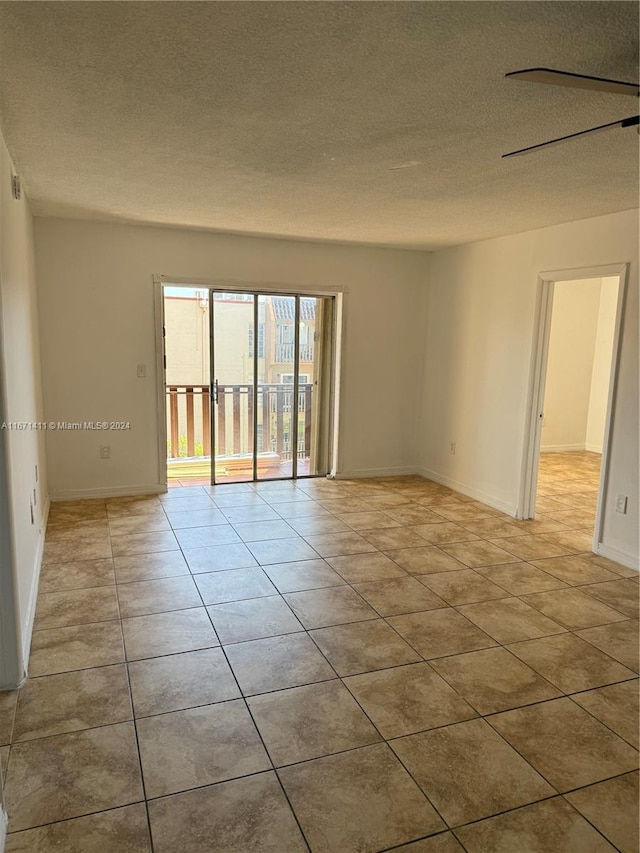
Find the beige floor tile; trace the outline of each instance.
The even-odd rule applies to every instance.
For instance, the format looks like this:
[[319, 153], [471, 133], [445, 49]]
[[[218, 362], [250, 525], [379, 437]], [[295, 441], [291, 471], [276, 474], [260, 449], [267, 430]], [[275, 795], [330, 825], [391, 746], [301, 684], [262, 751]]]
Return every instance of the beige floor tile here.
[[12, 746], [5, 790], [6, 806], [10, 818], [12, 832], [137, 802], [143, 799], [135, 732], [132, 722], [120, 724], [23, 742]]
[[418, 663], [344, 678], [344, 683], [385, 738], [393, 738], [469, 719], [476, 716], [476, 712], [426, 663]]
[[420, 547], [387, 551], [385, 555], [389, 557], [408, 573], [414, 575], [437, 573], [448, 571], [457, 571], [465, 568], [464, 565], [437, 547], [432, 545]]
[[13, 690], [9, 691], [0, 691], [0, 744], [4, 745], [10, 743], [11, 739], [18, 696], [18, 690]]
[[637, 749], [639, 748], [639, 690], [638, 679], [628, 681], [577, 694], [572, 697], [574, 701], [614, 731]]
[[487, 519], [493, 517], [489, 507], [480, 508], [472, 502], [464, 502], [458, 501], [455, 503], [451, 502], [443, 503], [439, 502], [434, 508], [438, 515], [447, 520], [461, 523], [466, 520], [481, 519]]
[[416, 785], [386, 745], [381, 744], [315, 760], [279, 770], [279, 775], [292, 806], [314, 853], [349, 853], [383, 850], [445, 829], [443, 823]]
[[380, 511], [371, 510], [362, 512], [350, 512], [342, 513], [337, 517], [351, 528], [359, 531], [364, 530], [394, 528], [400, 526], [400, 521], [393, 518], [391, 514]]
[[[171, 536], [175, 538], [181, 549], [191, 549], [236, 543], [241, 542], [240, 538], [231, 525], [214, 525], [211, 526], [176, 530]], [[164, 548], [156, 550], [171, 550], [168, 548]]]
[[638, 586], [632, 579], [619, 579], [608, 582], [598, 583], [580, 587], [582, 591], [631, 618], [637, 619], [640, 614], [640, 598]]
[[139, 719], [137, 723], [138, 740], [146, 793], [149, 799], [271, 769], [271, 765], [243, 700], [226, 702]]
[[474, 604], [458, 607], [459, 612], [490, 636], [502, 644], [532, 639], [565, 632], [566, 629], [517, 598], [503, 598], [498, 600], [485, 601]]
[[149, 516], [141, 515], [132, 515], [114, 518], [110, 518], [108, 526], [109, 530], [111, 536], [115, 536], [126, 535], [134, 533], [152, 533], [160, 531], [171, 531], [171, 525], [164, 515], [157, 514]]
[[168, 551], [155, 554], [148, 554], [114, 558], [115, 573], [117, 583], [138, 582], [176, 576], [189, 575], [189, 569], [182, 553], [178, 551]]
[[207, 608], [222, 644], [240, 642], [291, 633], [302, 630], [302, 626], [282, 597], [276, 595], [268, 597], [241, 601], [211, 606]]
[[482, 715], [489, 714], [557, 697], [561, 694], [556, 688], [503, 648], [492, 648], [435, 660], [431, 662], [434, 669]]
[[615, 853], [615, 849], [560, 796], [545, 801], [511, 811], [456, 830], [457, 835], [463, 843], [468, 853], [549, 853], [557, 851], [564, 853]]
[[499, 566], [483, 567], [476, 569], [478, 573], [498, 584], [513, 595], [520, 595], [557, 589], [567, 587], [564, 582], [536, 567], [526, 562], [518, 562]]
[[[508, 518], [495, 518], [470, 519], [461, 521], [460, 524], [471, 532], [476, 534], [483, 539], [490, 540], [505, 537], [515, 536], [519, 533], [519, 528], [515, 520]], [[499, 547], [507, 547], [498, 542]]]
[[122, 628], [124, 636], [127, 659], [132, 660], [156, 657], [217, 646], [219, 642], [204, 607], [129, 618], [122, 621]]
[[119, 619], [118, 601], [115, 588], [111, 585], [92, 588], [67, 590], [59, 592], [39, 593], [37, 603], [34, 625], [34, 630], [46, 629]]
[[406, 577], [406, 573], [398, 564], [382, 553], [376, 552], [375, 553], [354, 555], [328, 558], [327, 561], [348, 583], [352, 584], [397, 577]]
[[565, 798], [600, 831], [603, 835], [623, 853], [637, 853], [639, 845], [638, 808], [638, 772], [623, 775], [568, 794]]
[[453, 522], [447, 522], [442, 519], [438, 522], [418, 525], [414, 528], [417, 533], [427, 541], [436, 545], [442, 545], [459, 542], [479, 540], [478, 536], [461, 526]]
[[411, 527], [398, 527], [381, 530], [363, 530], [362, 534], [368, 542], [376, 548], [383, 551], [417, 547], [424, 547], [425, 539]]
[[482, 720], [471, 720], [428, 732], [413, 735], [392, 741], [391, 746], [432, 803], [451, 827], [466, 823], [552, 795], [554, 790], [528, 763]]
[[329, 566], [327, 562], [321, 559], [312, 560], [278, 564], [267, 566], [263, 569], [280, 593], [295, 592], [334, 586], [345, 585], [344, 579]]
[[135, 716], [140, 717], [169, 712], [238, 698], [240, 693], [222, 650], [217, 647], [132, 662], [128, 666]]
[[43, 552], [42, 565], [53, 563], [66, 563], [90, 560], [112, 559], [112, 549], [107, 536], [105, 541], [93, 542], [74, 541], [50, 542], [46, 543]]
[[210, 853], [214, 839], [216, 853], [244, 853], [250, 851], [265, 853], [306, 853], [307, 847], [275, 774], [271, 772], [211, 786], [149, 802], [149, 813], [155, 853]]
[[348, 497], [338, 498], [328, 498], [322, 497], [318, 499], [318, 504], [326, 511], [330, 513], [367, 512], [372, 509], [371, 503], [367, 500], [357, 499]]
[[277, 767], [380, 742], [382, 738], [340, 680], [332, 680], [252, 697], [246, 701], [273, 763]]
[[151, 853], [147, 816], [144, 804], [141, 803], [51, 824], [41, 827], [10, 834], [7, 839], [5, 853], [63, 853]]
[[[413, 504], [396, 508], [387, 509], [387, 514], [391, 519], [404, 526], [409, 525], [414, 526], [442, 522], [442, 518], [434, 512], [426, 507]], [[372, 525], [368, 525], [369, 529], [377, 529], [379, 525], [375, 523]]]
[[71, 501], [54, 501], [51, 503], [48, 520], [51, 523], [59, 523], [103, 519], [107, 517], [104, 499], [97, 499], [93, 500]]
[[508, 551], [523, 560], [529, 560], [562, 556], [569, 554], [568, 549], [554, 543], [540, 535], [519, 535], [506, 538], [492, 538], [492, 543]]
[[318, 554], [324, 558], [370, 552], [374, 552], [377, 549], [358, 533], [352, 531], [351, 533], [333, 534], [309, 535], [305, 538], [308, 543]]
[[117, 621], [33, 631], [29, 665], [29, 675], [33, 677], [118, 663], [124, 661], [124, 652], [121, 626]]
[[[282, 563], [316, 559], [318, 555], [325, 556], [318, 548], [312, 547], [313, 542], [309, 543], [303, 539], [299, 538], [284, 539], [249, 543], [248, 547], [252, 554], [259, 564], [263, 566]], [[348, 536], [353, 534], [337, 534], [336, 539], [343, 535]], [[316, 536], [308, 538], [315, 540]]]
[[301, 518], [287, 519], [290, 525], [297, 534], [305, 537], [312, 535], [324, 535], [334, 533], [347, 533], [353, 530], [347, 523], [328, 513], [325, 516], [305, 516]]
[[471, 542], [455, 543], [442, 546], [443, 550], [470, 568], [512, 563], [514, 562], [514, 556], [510, 553], [503, 549], [486, 541], [480, 540], [476, 542]]
[[174, 533], [170, 531], [159, 531], [147, 533], [138, 533], [114, 536], [111, 537], [111, 546], [114, 557], [119, 557], [140, 554], [148, 554], [167, 551], [174, 551], [180, 549]]
[[217, 545], [195, 548], [184, 548], [183, 553], [190, 570], [194, 574], [206, 573], [258, 566], [258, 563], [244, 543], [232, 543], [225, 545]]
[[560, 624], [572, 630], [596, 626], [625, 620], [627, 617], [576, 588], [568, 588], [555, 591], [526, 595], [521, 597], [525, 602]]
[[637, 584], [639, 575], [637, 570], [631, 569], [605, 557], [594, 554], [585, 558], [595, 565], [605, 568], [617, 575], [623, 577], [631, 577]]
[[277, 590], [262, 569], [255, 567], [213, 572], [195, 575], [195, 581], [205, 604], [209, 605], [268, 596], [277, 594]]
[[337, 586], [285, 594], [284, 598], [305, 628], [310, 629], [360, 621], [376, 618], [377, 614], [356, 591], [348, 586]]
[[490, 719], [491, 725], [561, 793], [636, 769], [638, 765], [638, 752], [568, 698], [563, 698], [494, 715]]
[[597, 687], [635, 677], [636, 673], [625, 667], [580, 638], [569, 633], [512, 644], [509, 650], [565, 693], [571, 693]]
[[449, 604], [453, 605], [466, 604], [475, 602], [509, 597], [509, 593], [483, 576], [471, 569], [463, 569], [459, 571], [429, 574], [421, 576], [420, 581]]
[[607, 569], [593, 563], [587, 558], [580, 556], [565, 556], [532, 561], [534, 565], [570, 585], [596, 583], [608, 580], [616, 579], [616, 575]]
[[208, 509], [181, 511], [183, 510], [174, 511], [169, 508], [167, 510], [167, 515], [170, 525], [174, 529], [180, 529], [196, 527], [205, 527], [228, 523], [227, 519], [219, 509], [213, 507]]
[[438, 608], [447, 606], [443, 601], [416, 578], [402, 577], [355, 584], [356, 589], [381, 616], [387, 616], [404, 614]]
[[397, 853], [464, 853], [464, 850], [451, 832], [446, 832], [438, 835], [399, 847], [393, 848], [390, 852], [394, 851]]
[[296, 519], [310, 518], [327, 519], [331, 517], [331, 513], [324, 509], [321, 503], [309, 499], [305, 501], [287, 502], [278, 502], [271, 504], [272, 508], [277, 512], [277, 514], [289, 522]]
[[295, 531], [287, 522], [279, 518], [272, 520], [245, 522], [238, 523], [234, 521], [234, 529], [245, 543], [253, 542], [288, 539], [295, 536]]
[[311, 639], [304, 632], [228, 645], [225, 652], [244, 695], [250, 695], [288, 688], [335, 678], [335, 673]]
[[343, 676], [372, 671], [419, 661], [420, 657], [383, 619], [318, 629], [309, 633], [339, 675]]
[[64, 733], [127, 721], [132, 718], [132, 713], [126, 667], [121, 664], [40, 677], [31, 679], [20, 689], [13, 736], [14, 742]]
[[442, 609], [388, 618], [389, 624], [417, 650], [424, 658], [431, 659], [489, 647], [497, 645], [495, 641], [452, 608]]
[[233, 524], [240, 524], [255, 523], [265, 521], [277, 521], [279, 517], [276, 511], [265, 502], [261, 500], [256, 504], [233, 507], [221, 507], [223, 514], [228, 521]]
[[197, 607], [201, 606], [202, 601], [194, 582], [191, 577], [183, 576], [120, 584], [118, 586], [118, 597], [121, 614], [123, 618]]
[[578, 636], [585, 640], [608, 655], [636, 672], [640, 671], [640, 659], [639, 624], [637, 620], [627, 620], [622, 622], [582, 630], [577, 632]]
[[591, 554], [593, 545], [593, 537], [594, 519], [582, 530], [570, 530], [566, 532], [553, 532], [548, 534], [548, 538], [577, 554], [587, 555]]
[[109, 586], [115, 583], [113, 560], [97, 560], [81, 561], [64, 564], [51, 564], [42, 566], [39, 582], [39, 595], [66, 590], [93, 587]]

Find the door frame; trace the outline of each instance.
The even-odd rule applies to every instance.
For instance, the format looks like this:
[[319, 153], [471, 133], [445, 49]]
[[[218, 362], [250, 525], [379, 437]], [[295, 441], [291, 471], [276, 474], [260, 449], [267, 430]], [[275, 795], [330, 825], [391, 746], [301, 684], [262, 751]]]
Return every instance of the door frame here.
[[607, 492], [614, 406], [617, 392], [622, 325], [626, 298], [629, 263], [624, 262], [593, 267], [541, 272], [538, 276], [537, 295], [530, 376], [529, 399], [525, 429], [520, 498], [517, 516], [523, 519], [533, 518], [535, 509], [544, 401], [546, 383], [554, 290], [554, 282], [619, 276], [619, 285], [607, 403], [606, 416], [593, 542], [593, 551], [598, 553], [602, 538], [605, 504], [604, 499]]
[[334, 299], [334, 306], [331, 372], [329, 379], [329, 426], [327, 433], [329, 470], [326, 476], [331, 479], [335, 478], [338, 464], [338, 448], [340, 404], [340, 383], [345, 310], [345, 300], [348, 290], [342, 285], [313, 287], [270, 282], [265, 283], [177, 276], [155, 273], [152, 277], [154, 300], [155, 336], [156, 352], [156, 416], [158, 447], [158, 483], [167, 490], [166, 366], [164, 333], [165, 329], [163, 288], [167, 286], [216, 291], [289, 296], [330, 297]]

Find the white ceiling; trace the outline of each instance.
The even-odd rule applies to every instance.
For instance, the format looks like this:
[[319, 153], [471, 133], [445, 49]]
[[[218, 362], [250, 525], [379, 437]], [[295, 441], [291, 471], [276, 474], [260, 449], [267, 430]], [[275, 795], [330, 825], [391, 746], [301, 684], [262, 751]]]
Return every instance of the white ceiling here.
[[638, 4], [626, 2], [305, 2], [0, 2], [0, 115], [6, 140], [37, 214], [168, 224], [232, 232], [432, 249], [638, 206], [637, 135], [633, 129], [598, 134], [524, 157], [501, 161], [501, 153], [637, 113], [638, 99], [504, 80], [506, 72], [537, 65], [631, 81], [638, 78]]

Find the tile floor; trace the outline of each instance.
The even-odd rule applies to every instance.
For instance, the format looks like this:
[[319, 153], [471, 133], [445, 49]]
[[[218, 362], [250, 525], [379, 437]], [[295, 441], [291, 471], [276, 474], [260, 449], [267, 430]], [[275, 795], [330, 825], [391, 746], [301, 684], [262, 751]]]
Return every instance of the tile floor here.
[[542, 462], [538, 519], [524, 523], [419, 477], [333, 482], [325, 480], [180, 488], [158, 497], [56, 503], [51, 507], [28, 681], [18, 692], [0, 694], [0, 758], [6, 771], [5, 798], [10, 817], [7, 851], [86, 853], [243, 853], [371, 853], [394, 850], [410, 853], [637, 853], [638, 776], [638, 574], [590, 553], [598, 459], [592, 454], [556, 454]]

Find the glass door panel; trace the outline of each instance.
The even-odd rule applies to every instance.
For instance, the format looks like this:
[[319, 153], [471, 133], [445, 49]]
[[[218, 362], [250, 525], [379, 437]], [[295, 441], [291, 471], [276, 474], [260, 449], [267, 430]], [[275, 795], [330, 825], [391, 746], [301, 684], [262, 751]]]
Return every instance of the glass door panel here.
[[212, 434], [214, 446], [213, 482], [217, 484], [224, 483], [253, 481], [255, 476], [254, 447], [255, 361], [259, 342], [256, 336], [256, 298], [253, 294], [212, 292], [211, 307], [211, 347], [214, 379], [213, 386]]

